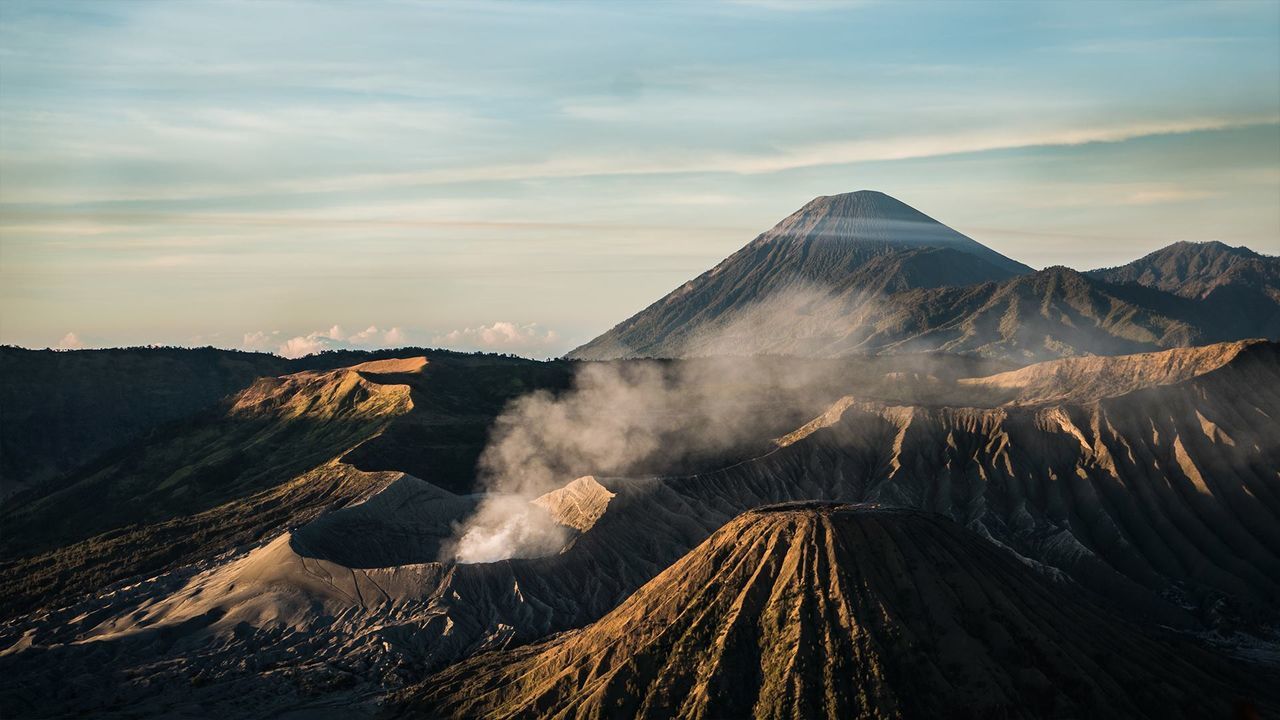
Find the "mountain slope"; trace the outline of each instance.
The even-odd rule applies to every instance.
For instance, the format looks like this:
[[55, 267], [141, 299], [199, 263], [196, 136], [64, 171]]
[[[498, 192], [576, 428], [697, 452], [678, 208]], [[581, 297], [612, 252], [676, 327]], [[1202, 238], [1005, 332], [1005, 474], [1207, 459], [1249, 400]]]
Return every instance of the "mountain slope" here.
[[855, 354], [945, 351], [1029, 362], [1080, 355], [1133, 353], [1202, 343], [1280, 337], [1280, 259], [1216, 243], [1178, 243], [1122, 267], [1083, 273], [1059, 266], [1033, 272], [881, 193], [866, 191], [816, 199], [713, 268], [592, 341], [570, 352], [569, 357], [588, 360], [624, 358], [768, 354], [826, 357]]
[[[0, 705], [19, 717], [62, 717], [127, 707], [139, 714], [202, 717], [215, 704], [234, 717], [272, 717], [366, 701], [482, 651], [507, 649], [596, 621], [735, 517], [762, 504], [815, 499], [911, 507], [944, 514], [1047, 577], [1067, 577], [1119, 615], [1216, 637], [1230, 653], [1252, 652], [1278, 623], [1273, 598], [1280, 594], [1280, 496], [1274, 487], [1280, 454], [1280, 348], [1270, 342], [1177, 350], [1145, 356], [1054, 361], [992, 382], [958, 383], [955, 376], [910, 356], [840, 360], [854, 368], [845, 398], [760, 456], [704, 466], [690, 475], [581, 478], [546, 496], [541, 504], [577, 530], [558, 554], [477, 564], [439, 563], [439, 546], [477, 501], [401, 474], [364, 475], [339, 460], [260, 495], [199, 515], [104, 538], [131, 537], [132, 547], [198, 542], [183, 563], [156, 566], [155, 575], [115, 568], [121, 581], [100, 591], [91, 583], [43, 610], [0, 623]], [[435, 363], [415, 380], [414, 411], [391, 422], [405, 422], [426, 405]], [[61, 576], [75, 581], [94, 565], [75, 564], [84, 545], [68, 548]], [[15, 571], [2, 593], [26, 592], [34, 577]], [[950, 368], [981, 375], [983, 363], [971, 359]], [[74, 693], [61, 692], [67, 678], [78, 678]]]
[[825, 303], [852, 306], [886, 289], [886, 283], [894, 289], [964, 285], [1008, 278], [1031, 270], [993, 251], [895, 199], [872, 190], [816, 198], [710, 270], [568, 356], [579, 359], [605, 359], [621, 357], [669, 357], [683, 355], [682, 348], [704, 344], [746, 306], [765, 301], [803, 304], [809, 296], [821, 297]]
[[1169, 351], [1112, 357], [1093, 356], [1047, 361], [991, 376], [959, 379], [958, 383], [963, 386], [1011, 390], [1017, 393], [1007, 401], [1011, 404], [1025, 405], [1055, 402], [1086, 402], [1123, 395], [1143, 389], [1185, 382], [1218, 369], [1234, 361], [1244, 352], [1266, 347], [1264, 342], [1254, 340], [1177, 349]]
[[[1139, 296], [1067, 268], [1056, 267], [1003, 280], [959, 287], [895, 288], [903, 264], [900, 256], [880, 256], [858, 272], [860, 290], [851, 296], [814, 291], [786, 291], [763, 302], [732, 308], [712, 323], [678, 330], [660, 345], [678, 356], [769, 354], [832, 357], [878, 353], [940, 352], [977, 355], [1026, 363], [1076, 355], [1116, 355], [1192, 345], [1203, 338], [1199, 315], [1187, 306], [1192, 302], [1158, 290], [1140, 288]], [[913, 253], [956, 254], [948, 250], [927, 250]]]
[[1195, 310], [1208, 340], [1222, 340], [1246, 337], [1280, 338], [1280, 257], [1262, 255], [1244, 247], [1231, 247], [1219, 242], [1194, 243], [1178, 242], [1120, 267], [1090, 271], [1089, 276], [1115, 284], [1133, 285], [1165, 292], [1196, 301]]
[[478, 656], [425, 681], [414, 692], [406, 716], [507, 718], [902, 717], [1206, 717], [1227, 715], [1240, 697], [1257, 697], [1262, 683], [1198, 648], [1145, 632], [1101, 612], [1070, 584], [1051, 583], [975, 534], [939, 516], [917, 512], [809, 502], [757, 509], [731, 522], [596, 623], [535, 646]]
[[[205, 412], [110, 453], [58, 479], [10, 499], [0, 510], [0, 616], [39, 607], [52, 607], [140, 573], [152, 574], [241, 546], [374, 493], [409, 472], [447, 490], [460, 486], [467, 491], [490, 424], [511, 398], [535, 389], [564, 387], [569, 379], [569, 364], [431, 351], [420, 357], [370, 361], [338, 369], [264, 378]], [[370, 357], [365, 352], [310, 358], [322, 363]]]
[[891, 295], [875, 305], [875, 313], [860, 320], [836, 351], [848, 350], [890, 352], [932, 350], [1034, 361], [1074, 355], [1118, 355], [1194, 344], [1202, 334], [1200, 328], [1168, 306], [1177, 302], [1162, 302], [1158, 296], [1136, 300], [1121, 298], [1113, 287], [1065, 267], [1054, 267], [1001, 282], [961, 288], [922, 289]]
[[1113, 283], [1134, 283], [1167, 291], [1183, 297], [1204, 298], [1220, 288], [1233, 285], [1253, 287], [1263, 291], [1274, 299], [1280, 300], [1280, 257], [1267, 256], [1255, 252], [1246, 247], [1232, 247], [1220, 242], [1193, 243], [1184, 241], [1175, 243], [1122, 266], [1089, 271], [1089, 275]]

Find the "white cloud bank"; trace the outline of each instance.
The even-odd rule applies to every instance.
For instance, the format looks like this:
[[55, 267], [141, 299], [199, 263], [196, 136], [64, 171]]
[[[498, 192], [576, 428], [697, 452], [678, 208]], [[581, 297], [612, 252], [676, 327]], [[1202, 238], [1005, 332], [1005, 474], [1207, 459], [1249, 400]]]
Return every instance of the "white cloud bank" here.
[[543, 328], [535, 323], [520, 325], [505, 321], [499, 321], [491, 324], [451, 331], [434, 337], [432, 344], [459, 350], [477, 350], [512, 353], [521, 355], [544, 356], [555, 354], [561, 339], [556, 331]]
[[406, 345], [406, 333], [401, 327], [392, 327], [383, 331], [374, 324], [360, 331], [348, 334], [337, 324], [326, 330], [318, 330], [307, 334], [286, 338], [278, 329], [270, 332], [258, 331], [244, 334], [241, 345], [242, 349], [273, 352], [287, 358], [296, 358], [328, 350], [382, 348]]
[[[362, 330], [349, 333], [337, 324], [302, 335], [291, 336], [279, 330], [250, 332], [243, 335], [240, 347], [246, 350], [272, 352], [287, 358], [297, 358], [329, 350], [386, 348], [403, 347], [409, 344], [409, 333], [397, 326], [387, 328], [371, 325]], [[521, 325], [513, 322], [498, 321], [490, 324], [454, 330], [432, 336], [429, 345], [463, 351], [503, 352], [534, 357], [548, 357], [560, 354], [562, 338], [556, 331], [544, 328], [535, 323]], [[74, 340], [73, 333], [62, 341]]]
[[75, 332], [69, 332], [64, 335], [55, 347], [56, 349], [67, 350], [83, 349], [85, 346]]

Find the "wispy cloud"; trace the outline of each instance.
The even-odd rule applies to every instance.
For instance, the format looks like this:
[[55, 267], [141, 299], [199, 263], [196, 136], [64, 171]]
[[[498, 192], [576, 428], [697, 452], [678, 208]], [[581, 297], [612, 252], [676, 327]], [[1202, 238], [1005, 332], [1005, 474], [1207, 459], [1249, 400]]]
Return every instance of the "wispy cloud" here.
[[862, 163], [921, 159], [983, 152], [1121, 142], [1141, 138], [1264, 126], [1280, 126], [1280, 115], [1255, 115], [1247, 116], [1219, 116], [1035, 129], [996, 128], [936, 134], [914, 134], [795, 145], [764, 152], [650, 153], [562, 156], [536, 162], [462, 167], [423, 171], [352, 174], [319, 178], [268, 180], [251, 183], [195, 185], [166, 188], [123, 188], [85, 196], [49, 195], [41, 190], [9, 189], [2, 198], [7, 203], [96, 202], [127, 200], [167, 200], [242, 197], [248, 194], [304, 194], [377, 191], [405, 187], [609, 176], [632, 176], [674, 174], [721, 174], [758, 175], [801, 169]]
[[1139, 190], [1131, 193], [1123, 199], [1123, 204], [1134, 205], [1149, 205], [1171, 203], [1188, 202], [1221, 197], [1223, 193], [1215, 191], [1196, 190], [1177, 188], [1157, 188], [1146, 190]]
[[1229, 36], [1180, 36], [1174, 37], [1140, 38], [1115, 38], [1079, 43], [1066, 47], [1070, 52], [1086, 54], [1116, 54], [1149, 53], [1154, 51], [1203, 48], [1209, 50], [1222, 45], [1248, 42], [1248, 38]]
[[869, 6], [874, 4], [874, 0], [723, 0], [722, 4], [730, 8], [750, 8], [785, 13], [844, 10], [861, 6]]
[[1022, 200], [1027, 207], [1038, 208], [1095, 208], [1187, 203], [1221, 197], [1225, 194], [1220, 190], [1180, 183], [1095, 183], [1049, 184], [1028, 195]]

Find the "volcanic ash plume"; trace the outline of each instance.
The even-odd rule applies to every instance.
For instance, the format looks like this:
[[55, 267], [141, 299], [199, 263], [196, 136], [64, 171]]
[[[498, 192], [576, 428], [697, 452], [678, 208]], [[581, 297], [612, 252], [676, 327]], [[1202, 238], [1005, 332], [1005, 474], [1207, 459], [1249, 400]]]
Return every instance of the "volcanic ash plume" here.
[[[446, 546], [445, 560], [479, 562], [546, 554], [562, 546], [570, 533], [531, 501], [584, 475], [611, 476], [665, 473], [697, 461], [713, 461], [745, 448], [765, 448], [775, 429], [780, 435], [812, 417], [833, 397], [832, 387], [839, 381], [839, 363], [797, 362], [775, 357], [718, 357], [678, 361], [632, 361], [583, 364], [570, 390], [558, 396], [542, 390], [514, 400], [495, 423], [489, 444], [480, 459], [480, 482], [489, 495]], [[794, 311], [793, 301], [781, 306], [788, 315]], [[760, 318], [761, 310], [754, 308], [752, 318]]]

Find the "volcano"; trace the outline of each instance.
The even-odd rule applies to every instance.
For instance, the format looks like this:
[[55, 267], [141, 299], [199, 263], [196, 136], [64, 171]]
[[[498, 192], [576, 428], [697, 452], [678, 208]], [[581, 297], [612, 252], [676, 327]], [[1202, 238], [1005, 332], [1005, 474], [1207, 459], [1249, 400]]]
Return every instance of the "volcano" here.
[[1134, 627], [1101, 610], [1077, 586], [1048, 579], [984, 539], [941, 516], [919, 511], [821, 502], [802, 502], [760, 508], [739, 516], [596, 623], [537, 645], [477, 656], [425, 681], [407, 696], [407, 715], [437, 717], [678, 718], [891, 717], [1223, 717], [1240, 701], [1255, 703], [1262, 686], [1228, 662], [1163, 634]]
[[752, 306], [767, 300], [773, 305], [795, 305], [795, 311], [829, 325], [835, 317], [865, 304], [865, 299], [888, 291], [968, 285], [1005, 279], [1031, 272], [1031, 268], [999, 254], [904, 203], [878, 191], [859, 191], [814, 199], [707, 272], [689, 282], [600, 337], [568, 354], [571, 358], [586, 359], [707, 354], [709, 339], [729, 324], [749, 317]]
[[567, 356], [585, 360], [743, 355], [830, 357], [883, 353], [942, 352], [971, 354], [1023, 363], [1083, 355], [1116, 355], [1280, 335], [1280, 259], [1216, 243], [1177, 243], [1123, 267], [1082, 273], [1062, 266], [1033, 271], [882, 192], [862, 191], [816, 198], [716, 266]]

